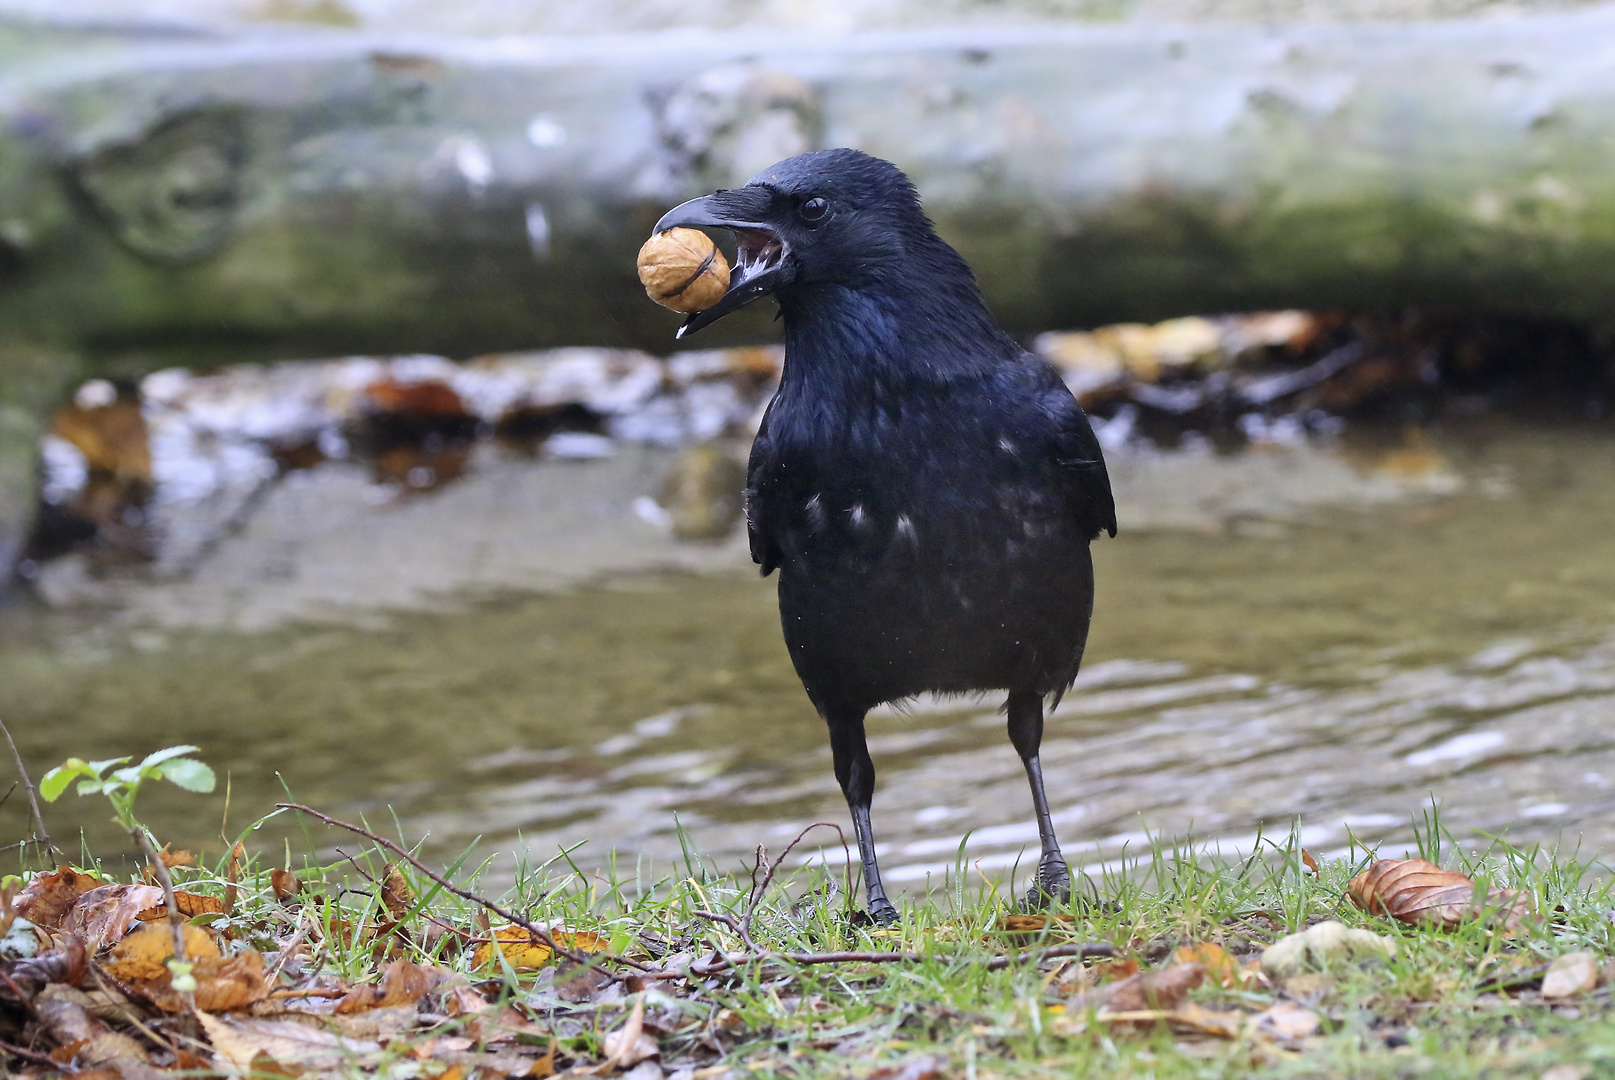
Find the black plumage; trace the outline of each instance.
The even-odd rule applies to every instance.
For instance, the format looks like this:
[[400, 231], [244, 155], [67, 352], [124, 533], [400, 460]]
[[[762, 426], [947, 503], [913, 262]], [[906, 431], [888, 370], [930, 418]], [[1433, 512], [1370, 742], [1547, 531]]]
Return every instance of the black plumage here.
[[1007, 691], [1008, 732], [1027, 769], [1042, 839], [1037, 899], [1067, 900], [1071, 881], [1052, 829], [1038, 761], [1045, 698], [1057, 699], [1078, 674], [1095, 595], [1089, 543], [1101, 531], [1115, 532], [1114, 506], [1102, 454], [1087, 418], [1053, 368], [1017, 345], [996, 323], [963, 259], [936, 235], [908, 178], [890, 162], [841, 148], [806, 154], [777, 164], [745, 185], [681, 205], [661, 219], [657, 231], [681, 225], [732, 228], [738, 239], [738, 260], [729, 289], [716, 307], [688, 318], [680, 337], [765, 294], [775, 295], [785, 324], [784, 374], [751, 451], [746, 502], [751, 553], [765, 575], [777, 569], [784, 640], [808, 695], [828, 724], [837, 778], [849, 803], [860, 846], [871, 914], [884, 922], [897, 917], [879, 878], [869, 814], [875, 774], [864, 739], [864, 716], [871, 707], [926, 692]]

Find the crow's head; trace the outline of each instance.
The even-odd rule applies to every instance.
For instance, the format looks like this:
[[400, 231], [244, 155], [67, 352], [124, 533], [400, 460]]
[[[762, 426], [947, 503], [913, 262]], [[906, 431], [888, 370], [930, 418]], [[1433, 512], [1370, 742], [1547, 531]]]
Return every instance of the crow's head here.
[[853, 289], [874, 287], [893, 276], [907, 254], [939, 243], [919, 204], [913, 185], [900, 169], [888, 162], [853, 149], [831, 149], [799, 155], [767, 168], [742, 188], [725, 190], [681, 204], [663, 216], [655, 228], [658, 233], [679, 226], [718, 227], [732, 230], [737, 238], [737, 261], [728, 291], [714, 307], [691, 315], [677, 334], [684, 337], [763, 295], [816, 285], [837, 285]]

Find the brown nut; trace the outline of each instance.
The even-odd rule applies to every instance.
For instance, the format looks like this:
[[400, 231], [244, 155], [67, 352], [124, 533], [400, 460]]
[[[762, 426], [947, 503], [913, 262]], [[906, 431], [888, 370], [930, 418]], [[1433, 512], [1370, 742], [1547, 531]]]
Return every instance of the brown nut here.
[[728, 288], [730, 277], [729, 264], [710, 237], [697, 229], [675, 228], [652, 236], [642, 247], [638, 256], [638, 274], [648, 296], [658, 304], [676, 311], [690, 313], [706, 310], [716, 304]]

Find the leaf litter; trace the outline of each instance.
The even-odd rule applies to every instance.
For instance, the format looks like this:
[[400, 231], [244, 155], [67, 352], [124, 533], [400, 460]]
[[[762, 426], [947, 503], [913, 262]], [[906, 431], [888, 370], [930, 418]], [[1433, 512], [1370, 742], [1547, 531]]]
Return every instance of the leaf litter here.
[[[1381, 860], [1345, 882], [1352, 868], [1332, 859], [1287, 872], [1221, 909], [1175, 896], [1170, 920], [1144, 918], [1141, 907], [1209, 873], [1215, 889], [1237, 890], [1233, 872], [1155, 860], [1160, 893], [1151, 898], [1121, 879], [1106, 881], [1117, 909], [1012, 914], [990, 893], [980, 908], [914, 908], [895, 932], [860, 927], [844, 908], [806, 898], [841, 895], [816, 880], [796, 903], [761, 851], [749, 885], [702, 871], [651, 887], [649, 899], [529, 884], [503, 906], [447, 881], [391, 842], [346, 825], [379, 843], [374, 851], [327, 866], [264, 867], [235, 844], [215, 868], [163, 853], [182, 915], [190, 991], [178, 992], [163, 890], [64, 867], [35, 874], [0, 906], [15, 924], [3, 940], [32, 936], [32, 956], [0, 951], [0, 1047], [14, 1073], [71, 1072], [152, 1080], [172, 1071], [324, 1077], [391, 1074], [405, 1061], [427, 1080], [556, 1076], [841, 1075], [920, 1078], [958, 1075], [1026, 1055], [1066, 1062], [1096, 1046], [1115, 1045], [1134, 1071], [1167, 1049], [1188, 1061], [1219, 1053], [1259, 1070], [1299, 1056], [1320, 1060], [1355, 1022], [1370, 1049], [1393, 1054], [1409, 1019], [1467, 994], [1549, 1009], [1602, 1009], [1608, 997], [1604, 940], [1544, 955], [1531, 890], [1481, 888], [1472, 877], [1419, 860]], [[1473, 954], [1470, 973], [1420, 980], [1437, 954]], [[1327, 917], [1349, 898], [1367, 922], [1353, 927]], [[1490, 1060], [1527, 1060], [1505, 1037]], [[347, 885], [343, 865], [359, 868], [362, 888]], [[960, 980], [981, 984], [977, 995], [959, 995]], [[1343, 995], [1374, 1003], [1365, 1015]], [[518, 920], [489, 926], [488, 911]], [[916, 999], [907, 983], [933, 988]]]

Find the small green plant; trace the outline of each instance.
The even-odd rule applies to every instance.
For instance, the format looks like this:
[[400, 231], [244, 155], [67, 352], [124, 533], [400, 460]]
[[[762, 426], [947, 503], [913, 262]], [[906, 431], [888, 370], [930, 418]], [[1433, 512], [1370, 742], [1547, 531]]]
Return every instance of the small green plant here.
[[40, 782], [39, 793], [48, 802], [54, 802], [74, 780], [78, 780], [77, 791], [79, 795], [103, 794], [110, 800], [115, 812], [114, 821], [140, 839], [150, 839], [145, 828], [134, 815], [134, 802], [144, 781], [165, 779], [186, 790], [202, 793], [212, 792], [216, 782], [214, 771], [202, 761], [184, 756], [199, 749], [193, 745], [183, 745], [152, 752], [136, 765], [116, 768], [131, 760], [128, 756], [91, 762], [74, 757], [46, 773]]
[[166, 962], [173, 976], [172, 987], [185, 995], [195, 991], [197, 984], [185, 954], [182, 920], [174, 898], [173, 884], [151, 833], [134, 815], [134, 802], [145, 781], [165, 779], [186, 790], [207, 794], [215, 788], [216, 778], [212, 769], [201, 761], [185, 756], [198, 749], [190, 744], [155, 751], [134, 765], [125, 765], [130, 756], [91, 762], [72, 757], [43, 776], [38, 791], [47, 802], [55, 802], [76, 779], [78, 795], [104, 794], [115, 810], [114, 821], [126, 830], [145, 855], [152, 872], [160, 884], [169, 912], [175, 955]]

